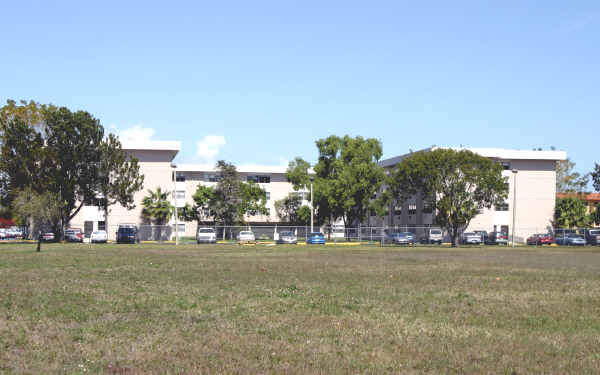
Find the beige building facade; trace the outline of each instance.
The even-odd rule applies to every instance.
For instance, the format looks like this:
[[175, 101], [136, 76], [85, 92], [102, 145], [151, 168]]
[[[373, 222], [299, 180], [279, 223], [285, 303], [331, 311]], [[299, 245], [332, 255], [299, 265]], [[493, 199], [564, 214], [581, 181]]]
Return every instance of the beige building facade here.
[[[545, 232], [551, 228], [556, 196], [556, 161], [567, 159], [564, 151], [531, 151], [485, 148], [468, 148], [473, 152], [500, 162], [504, 167], [503, 174], [509, 187], [509, 195], [504, 205], [485, 210], [470, 222], [468, 230], [505, 231], [511, 233], [514, 212], [515, 235], [519, 241], [534, 233]], [[135, 193], [136, 208], [128, 210], [118, 205], [109, 206], [108, 218], [100, 207], [85, 205], [71, 222], [71, 227], [82, 228], [88, 237], [93, 230], [106, 230], [111, 240], [115, 238], [115, 233], [119, 224], [134, 224], [141, 227], [151, 225], [142, 216], [142, 200], [149, 190], [155, 190], [159, 187], [169, 193], [173, 204], [179, 208], [193, 203], [192, 197], [199, 185], [215, 186], [219, 177], [213, 165], [187, 164], [174, 164], [174, 159], [180, 150], [180, 143], [171, 141], [151, 141], [139, 143], [126, 143], [122, 146], [129, 154], [139, 160], [140, 170], [144, 177], [144, 188]], [[237, 169], [241, 179], [258, 183], [267, 193], [267, 215], [248, 213], [245, 218], [246, 222], [258, 224], [276, 224], [280, 222], [275, 211], [274, 203], [290, 194], [299, 194], [303, 199], [303, 204], [309, 205], [307, 191], [296, 192], [285, 176], [286, 166], [239, 165]], [[366, 226], [409, 227], [431, 226], [434, 222], [434, 214], [431, 204], [417, 195], [400, 204], [392, 203], [386, 216], [382, 218], [369, 216], [366, 221]], [[177, 230], [180, 236], [195, 236], [197, 226], [195, 222], [176, 222], [174, 217], [166, 226], [165, 234], [172, 238]], [[403, 155], [381, 161], [379, 165], [390, 170], [407, 155]]]
[[[151, 223], [142, 217], [142, 200], [148, 194], [148, 190], [155, 190], [160, 187], [164, 191], [168, 192], [173, 205], [180, 208], [188, 204], [193, 205], [192, 197], [199, 185], [216, 186], [218, 175], [213, 165], [182, 164], [176, 165], [173, 161], [180, 150], [180, 142], [166, 141], [151, 141], [139, 143], [124, 143], [123, 147], [129, 155], [139, 160], [140, 172], [144, 177], [143, 189], [135, 193], [134, 199], [136, 207], [130, 211], [119, 205], [113, 205], [108, 208], [108, 216], [106, 216], [103, 209], [95, 205], [84, 206], [71, 222], [69, 227], [82, 229], [87, 237], [95, 230], [106, 230], [110, 240], [115, 240], [118, 224], [134, 224], [140, 227], [150, 227]], [[289, 193], [301, 195], [304, 204], [308, 206], [307, 191], [294, 191], [292, 184], [287, 181], [285, 174], [287, 167], [279, 166], [241, 165], [236, 168], [242, 181], [255, 181], [267, 192], [267, 216], [249, 213], [244, 217], [247, 223], [274, 224], [279, 221], [274, 206], [275, 201], [285, 198]], [[181, 222], [173, 217], [167, 224], [163, 233], [169, 237], [174, 237], [176, 228], [181, 236], [195, 236], [197, 226], [196, 222]]]
[[[466, 231], [483, 230], [488, 232], [497, 231], [512, 233], [513, 221], [514, 216], [515, 239], [520, 242], [533, 233], [543, 233], [552, 229], [556, 192], [556, 161], [567, 159], [565, 151], [537, 151], [490, 148], [467, 148], [472, 152], [499, 162], [504, 166], [503, 174], [509, 189], [509, 195], [504, 205], [486, 209], [472, 220]], [[419, 227], [432, 225], [434, 221], [434, 213], [431, 205], [418, 194], [401, 203], [393, 202], [386, 217], [381, 219], [370, 217], [367, 224], [374, 225]], [[380, 165], [387, 169], [391, 169], [408, 155], [403, 155], [381, 161]], [[452, 148], [458, 150], [462, 148]]]

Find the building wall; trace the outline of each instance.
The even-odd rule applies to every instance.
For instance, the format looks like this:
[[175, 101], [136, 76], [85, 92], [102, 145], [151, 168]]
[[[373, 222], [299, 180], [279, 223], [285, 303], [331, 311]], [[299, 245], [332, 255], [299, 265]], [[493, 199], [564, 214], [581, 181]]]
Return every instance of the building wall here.
[[[143, 189], [134, 194], [134, 200], [136, 203], [136, 207], [130, 211], [120, 205], [113, 205], [109, 207], [107, 232], [110, 240], [114, 240], [116, 236], [116, 231], [118, 224], [125, 223], [134, 223], [139, 225], [143, 223], [141, 214], [142, 208], [141, 204], [143, 197], [147, 195], [149, 190], [156, 190], [159, 186], [163, 190], [171, 193], [173, 189], [171, 160], [173, 159], [173, 151], [143, 150], [130, 150], [129, 154], [139, 159], [140, 173], [144, 175], [144, 184]], [[93, 230], [98, 230], [100, 225], [105, 221], [104, 211], [94, 206], [84, 206], [80, 212], [72, 220], [70, 226], [84, 230], [86, 221], [93, 223]]]
[[[555, 190], [556, 182], [555, 161], [547, 160], [508, 160], [510, 168], [502, 172], [509, 186], [508, 202], [508, 211], [498, 211], [493, 207], [489, 209], [485, 209], [471, 221], [467, 231], [484, 230], [490, 232], [494, 230], [501, 230], [503, 226], [507, 226], [510, 234], [512, 230], [512, 226], [515, 178], [516, 182], [515, 236], [519, 242], [534, 233], [542, 233], [551, 229], [554, 211], [556, 191]], [[423, 200], [419, 195], [412, 197], [402, 204], [402, 212], [400, 216], [390, 217], [393, 212], [393, 205], [390, 206], [390, 215], [384, 218], [369, 217], [368, 225], [405, 226], [422, 226], [431, 224], [433, 219], [431, 214], [423, 213]], [[409, 207], [416, 204], [417, 210], [416, 215], [409, 212]], [[516, 178], [510, 169], [517, 169]]]

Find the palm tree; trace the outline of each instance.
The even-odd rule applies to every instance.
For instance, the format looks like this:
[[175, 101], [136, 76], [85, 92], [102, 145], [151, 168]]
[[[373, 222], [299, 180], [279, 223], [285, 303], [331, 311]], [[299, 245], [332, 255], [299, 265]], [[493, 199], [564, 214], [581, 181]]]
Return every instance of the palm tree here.
[[161, 226], [171, 218], [173, 207], [168, 200], [169, 193], [158, 187], [155, 191], [148, 189], [148, 195], [142, 199], [142, 205], [143, 206], [142, 215], [145, 219], [152, 221], [158, 228], [156, 235], [159, 241], [161, 238]]

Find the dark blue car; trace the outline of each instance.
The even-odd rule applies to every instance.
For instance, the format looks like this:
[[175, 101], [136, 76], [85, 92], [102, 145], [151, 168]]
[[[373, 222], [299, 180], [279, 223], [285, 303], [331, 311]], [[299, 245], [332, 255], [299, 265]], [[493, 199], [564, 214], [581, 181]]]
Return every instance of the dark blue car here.
[[310, 234], [309, 235], [306, 242], [308, 244], [325, 244], [325, 237], [323, 233], [319, 232], [314, 232]]

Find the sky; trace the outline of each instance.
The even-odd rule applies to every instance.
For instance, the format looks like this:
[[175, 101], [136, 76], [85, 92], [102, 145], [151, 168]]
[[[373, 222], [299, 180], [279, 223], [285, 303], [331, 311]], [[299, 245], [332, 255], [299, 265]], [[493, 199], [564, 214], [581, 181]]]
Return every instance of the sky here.
[[182, 144], [177, 163], [211, 163], [221, 158], [236, 164], [281, 165], [298, 156], [314, 163], [318, 156], [315, 140], [336, 134], [377, 138], [382, 142], [384, 158], [432, 146], [496, 147], [522, 149], [555, 147], [566, 151], [581, 173], [589, 172], [600, 159], [599, 144], [600, 123], [600, 2], [594, 1], [338, 1], [145, 1], [21, 1], [3, 2], [0, 29], [0, 101], [25, 99], [88, 111], [100, 120], [105, 128], [125, 139], [179, 140]]

